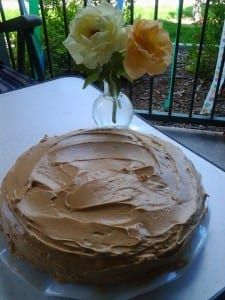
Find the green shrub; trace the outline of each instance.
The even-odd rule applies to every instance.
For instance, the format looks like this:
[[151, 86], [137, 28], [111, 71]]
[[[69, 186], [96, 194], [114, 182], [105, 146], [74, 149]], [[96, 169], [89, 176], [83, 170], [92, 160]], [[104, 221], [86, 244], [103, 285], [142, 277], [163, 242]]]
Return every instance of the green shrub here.
[[[218, 52], [219, 48], [218, 47], [220, 40], [223, 25], [225, 17], [225, 0], [212, 0], [210, 4], [208, 19], [207, 23], [206, 28], [204, 43], [201, 60], [199, 72], [200, 77], [207, 79], [211, 78], [213, 76], [215, 69]], [[193, 45], [188, 54], [187, 61], [187, 65], [186, 69], [191, 72], [194, 73], [196, 69], [197, 56], [198, 52], [198, 48], [197, 44], [199, 43], [200, 39], [200, 32], [193, 35]], [[205, 9], [205, 5], [202, 5], [203, 10], [202, 8], [203, 14]], [[207, 67], [207, 73], [206, 70], [206, 65]]]
[[[188, 6], [183, 8], [183, 12], [182, 16], [186, 18], [190, 18], [194, 17], [192, 15], [193, 6]], [[177, 19], [178, 15], [178, 9], [177, 9], [173, 11], [169, 11], [168, 13], [168, 17], [171, 19]]]
[[[53, 75], [56, 76], [64, 74], [69, 70], [67, 50], [65, 48], [62, 44], [66, 37], [65, 32], [64, 19], [62, 7], [62, 0], [44, 0], [44, 11], [45, 15], [48, 34], [50, 49], [50, 53], [53, 66]], [[76, 1], [71, 1], [67, 4], [66, 8], [68, 23], [70, 23], [78, 9], [83, 6], [83, 0], [74, 0]]]
[[193, 6], [188, 6], [184, 8], [183, 11], [183, 17], [192, 18], [193, 16]]
[[[52, 60], [54, 77], [60, 75], [67, 73], [69, 69], [68, 58], [69, 56], [65, 48], [62, 43], [65, 39], [64, 20], [63, 15], [62, 4], [62, 0], [44, 0], [44, 9], [46, 20], [49, 39], [50, 48], [50, 52]], [[170, 36], [173, 41], [175, 40], [177, 24], [165, 20], [169, 18], [169, 9], [167, 8], [159, 11], [159, 18], [164, 19], [163, 24], [164, 28], [169, 31]], [[199, 24], [188, 25], [184, 24], [182, 25], [180, 41], [184, 43], [190, 43], [192, 40], [193, 32], [199, 31]], [[67, 1], [67, 14], [68, 22], [70, 22], [79, 8], [83, 6], [83, 0], [75, 0], [71, 1]], [[139, 15], [143, 17], [152, 19], [154, 14], [154, 7], [149, 7], [148, 9], [134, 5], [134, 19]], [[131, 20], [131, 0], [125, 0], [123, 13], [124, 13], [125, 24], [130, 24]], [[71, 59], [73, 71], [77, 71], [74, 63]], [[92, 0], [92, 2], [97, 4], [103, 0]], [[42, 45], [45, 45], [44, 40]], [[110, 1], [114, 3], [114, 0]], [[177, 13], [175, 10], [175, 16]]]

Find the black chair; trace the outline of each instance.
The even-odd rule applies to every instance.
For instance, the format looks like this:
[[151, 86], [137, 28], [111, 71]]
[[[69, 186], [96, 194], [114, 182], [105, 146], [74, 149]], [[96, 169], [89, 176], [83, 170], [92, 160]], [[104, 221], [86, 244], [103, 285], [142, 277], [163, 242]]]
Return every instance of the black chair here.
[[[28, 15], [26, 11], [25, 12], [25, 7], [21, 4], [23, 0], [19, 0], [20, 8], [22, 15], [18, 17], [9, 20], [5, 20], [2, 4], [0, 0], [0, 10], [2, 21], [0, 24], [0, 93], [26, 86], [27, 85], [34, 84], [36, 80], [40, 81], [44, 80], [45, 69], [44, 66], [43, 59], [39, 53], [34, 34], [34, 29], [42, 24], [42, 21], [40, 17], [33, 15]], [[10, 32], [17, 32], [17, 53], [16, 64], [12, 52], [12, 48], [9, 37]], [[25, 67], [25, 60], [26, 48], [28, 54], [31, 72], [31, 76], [24, 75]]]

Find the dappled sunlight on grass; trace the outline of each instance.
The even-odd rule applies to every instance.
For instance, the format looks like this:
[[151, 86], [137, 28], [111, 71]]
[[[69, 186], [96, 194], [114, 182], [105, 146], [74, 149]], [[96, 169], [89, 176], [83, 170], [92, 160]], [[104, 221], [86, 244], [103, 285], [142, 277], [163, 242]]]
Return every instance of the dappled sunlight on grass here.
[[[194, 24], [192, 18], [191, 19], [192, 11], [192, 7], [189, 6], [184, 8], [183, 13], [181, 30], [180, 41], [182, 43], [193, 43], [193, 35], [198, 35], [200, 31], [201, 25], [197, 24]], [[158, 15], [158, 19], [163, 22], [163, 28], [167, 30], [173, 42], [174, 42], [176, 37], [177, 23], [177, 9], [171, 10], [171, 6], [163, 6], [163, 8], [159, 7]], [[147, 7], [135, 6], [134, 9], [134, 19], [139, 18], [153, 19], [154, 17], [154, 7]]]

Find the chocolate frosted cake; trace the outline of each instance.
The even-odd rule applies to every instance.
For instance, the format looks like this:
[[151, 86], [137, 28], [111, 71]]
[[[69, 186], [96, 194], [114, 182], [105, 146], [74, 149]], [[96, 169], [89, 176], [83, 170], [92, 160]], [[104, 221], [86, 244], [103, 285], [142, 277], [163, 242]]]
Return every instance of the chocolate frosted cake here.
[[193, 165], [180, 150], [168, 143], [157, 138], [143, 135], [129, 130], [103, 129], [75, 131], [58, 137], [46, 138], [22, 155], [8, 173], [2, 184], [2, 198], [0, 204], [0, 219], [2, 229], [14, 254], [28, 261], [35, 266], [52, 274], [57, 280], [65, 282], [78, 282], [109, 283], [151, 276], [174, 266], [178, 263], [196, 228], [205, 215], [205, 194], [200, 178]]

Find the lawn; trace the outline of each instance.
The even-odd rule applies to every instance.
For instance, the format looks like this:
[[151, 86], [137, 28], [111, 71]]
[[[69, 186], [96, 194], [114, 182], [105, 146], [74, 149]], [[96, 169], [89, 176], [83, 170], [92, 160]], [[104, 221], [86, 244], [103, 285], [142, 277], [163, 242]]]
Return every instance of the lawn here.
[[[171, 38], [174, 43], [176, 37], [177, 23], [177, 11], [173, 6], [173, 10], [170, 6], [162, 6], [164, 7], [159, 7], [158, 15], [158, 19], [162, 22], [163, 26], [164, 29], [168, 31]], [[199, 24], [187, 24], [183, 21], [182, 23], [180, 35], [180, 42], [183, 43], [190, 43], [190, 45], [193, 41], [193, 35], [198, 34], [201, 28]], [[134, 19], [139, 18], [153, 19], [154, 17], [154, 8], [152, 7], [146, 7], [136, 6], [134, 10]], [[186, 17], [185, 21], [189, 20], [189, 23], [191, 19], [190, 19], [192, 7], [185, 7], [183, 11], [183, 17]], [[186, 18], [189, 17], [189, 19]]]
[[9, 19], [19, 16], [20, 14], [19, 10], [15, 9], [8, 9], [4, 11], [5, 13], [6, 20], [7, 19]]
[[[164, 28], [168, 31], [171, 38], [173, 42], [175, 41], [177, 25], [176, 22], [177, 12], [175, 8], [170, 6], [162, 6], [164, 7], [159, 7], [159, 9], [158, 18], [162, 21], [163, 25]], [[183, 43], [192, 43], [193, 41], [193, 34], [198, 33], [200, 29], [200, 25], [194, 24], [182, 24], [181, 29], [180, 42]], [[154, 15], [154, 8], [152, 7], [147, 7], [135, 6], [134, 11], [134, 19], [139, 18], [153, 19]], [[12, 18], [19, 15], [19, 11], [14, 9], [9, 9], [5, 11], [6, 17], [8, 19]], [[185, 13], [185, 8], [184, 11]]]
[[[193, 42], [193, 35], [199, 34], [201, 27], [200, 25], [192, 24], [182, 24], [181, 28], [180, 37], [180, 41], [181, 43], [185, 43], [192, 44]], [[164, 29], [168, 31], [171, 39], [174, 43], [176, 36], [177, 24], [169, 21], [162, 20], [163, 26]]]

